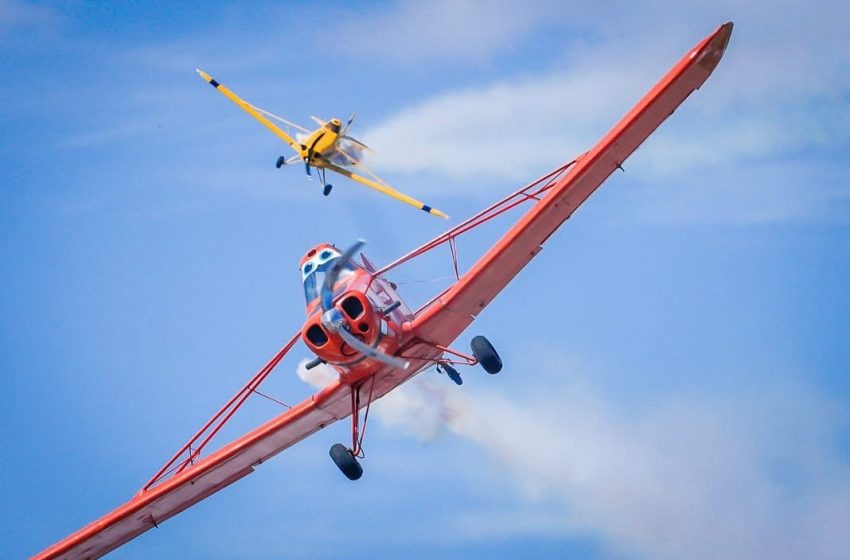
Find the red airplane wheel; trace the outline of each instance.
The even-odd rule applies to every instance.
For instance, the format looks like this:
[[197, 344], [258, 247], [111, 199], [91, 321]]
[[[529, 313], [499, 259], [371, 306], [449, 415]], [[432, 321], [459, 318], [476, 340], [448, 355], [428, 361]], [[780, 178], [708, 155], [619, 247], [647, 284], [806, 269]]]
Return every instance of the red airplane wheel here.
[[359, 479], [363, 473], [363, 468], [345, 445], [338, 443], [330, 447], [329, 455], [337, 466], [348, 479], [353, 481]]

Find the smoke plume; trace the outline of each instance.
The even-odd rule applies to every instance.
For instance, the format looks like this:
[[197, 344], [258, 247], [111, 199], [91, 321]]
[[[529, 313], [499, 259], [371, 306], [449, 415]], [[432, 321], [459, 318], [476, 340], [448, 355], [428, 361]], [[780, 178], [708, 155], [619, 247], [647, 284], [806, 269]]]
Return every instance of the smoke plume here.
[[[642, 406], [623, 406], [578, 384], [520, 398], [458, 388], [445, 380], [423, 374], [378, 401], [373, 408], [379, 421], [422, 440], [433, 441], [446, 431], [473, 443], [498, 460], [508, 474], [517, 496], [532, 509], [546, 502], [546, 513], [535, 519], [539, 531], [598, 536], [615, 549], [652, 558], [728, 558], [755, 559], [840, 558], [850, 547], [850, 469], [835, 447], [843, 415], [827, 400], [798, 388], [752, 398], [714, 398], [703, 395], [685, 395]], [[306, 376], [299, 366], [300, 377], [321, 386], [334, 374], [331, 368], [318, 368]], [[480, 538], [482, 528], [469, 526], [469, 532]]]

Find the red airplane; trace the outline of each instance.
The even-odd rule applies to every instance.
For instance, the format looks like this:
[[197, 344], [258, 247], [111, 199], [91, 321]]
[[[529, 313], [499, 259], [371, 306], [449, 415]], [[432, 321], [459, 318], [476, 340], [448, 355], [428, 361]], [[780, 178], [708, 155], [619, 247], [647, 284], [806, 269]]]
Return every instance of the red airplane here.
[[[352, 445], [335, 444], [330, 451], [331, 458], [350, 480], [361, 477], [361, 409], [365, 409], [364, 424], [372, 403], [432, 364], [444, 370], [458, 383], [461, 379], [453, 365], [481, 365], [490, 373], [499, 372], [503, 363], [486, 338], [474, 337], [471, 356], [448, 347], [476, 317], [541, 249], [544, 242], [625, 160], [691, 93], [703, 84], [720, 61], [732, 32], [732, 23], [726, 23], [691, 49], [595, 147], [379, 270], [365, 256], [355, 259], [362, 241], [343, 252], [326, 243], [313, 248], [299, 261], [307, 303], [307, 322], [261, 370], [155, 474], [153, 478], [128, 502], [33, 557], [37, 559], [84, 559], [98, 558], [252, 472], [261, 463], [333, 422], [351, 416]], [[301, 338], [317, 358], [306, 367], [329, 363], [338, 373], [338, 378], [311, 397], [202, 459], [201, 451]], [[403, 263], [445, 244], [450, 247], [457, 281], [414, 313], [404, 304], [386, 274]], [[455, 238], [521, 204], [531, 207], [464, 275], [458, 272]]]

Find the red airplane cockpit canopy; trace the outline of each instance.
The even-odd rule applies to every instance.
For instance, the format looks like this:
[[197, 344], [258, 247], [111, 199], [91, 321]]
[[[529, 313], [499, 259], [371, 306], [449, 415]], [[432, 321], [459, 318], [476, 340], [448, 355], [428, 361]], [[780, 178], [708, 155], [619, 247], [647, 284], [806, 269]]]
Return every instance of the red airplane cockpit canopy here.
[[[331, 266], [342, 256], [341, 252], [331, 244], [324, 243], [318, 245], [307, 252], [300, 262], [300, 269], [304, 286], [305, 301], [308, 305], [318, 297], [326, 275]], [[344, 278], [356, 268], [353, 262], [345, 263], [340, 273], [340, 278]]]

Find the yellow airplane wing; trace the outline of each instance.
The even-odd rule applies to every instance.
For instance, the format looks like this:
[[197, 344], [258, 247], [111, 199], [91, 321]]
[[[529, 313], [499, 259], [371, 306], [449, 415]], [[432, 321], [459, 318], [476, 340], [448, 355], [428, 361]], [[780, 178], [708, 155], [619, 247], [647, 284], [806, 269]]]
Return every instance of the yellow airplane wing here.
[[297, 153], [303, 157], [306, 155], [306, 149], [292, 137], [276, 125], [269, 120], [254, 107], [239, 97], [226, 87], [216, 81], [209, 74], [199, 69], [195, 69], [198, 73], [205, 81], [209, 83], [225, 96], [261, 123], [272, 132], [293, 148]]
[[431, 207], [398, 191], [386, 184], [368, 178], [350, 171], [342, 167], [326, 162], [321, 166], [347, 177], [354, 181], [379, 191], [400, 201], [433, 215], [448, 219], [448, 215], [437, 209]]

